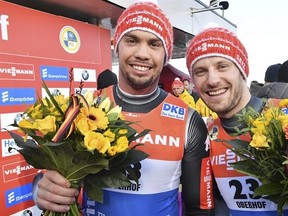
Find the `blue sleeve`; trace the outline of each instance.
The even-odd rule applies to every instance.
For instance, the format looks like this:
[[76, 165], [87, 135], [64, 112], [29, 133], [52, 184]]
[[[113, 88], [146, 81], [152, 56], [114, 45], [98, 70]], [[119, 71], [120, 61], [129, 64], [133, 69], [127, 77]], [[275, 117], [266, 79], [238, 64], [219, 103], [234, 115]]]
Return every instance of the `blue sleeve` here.
[[[32, 184], [32, 194], [33, 200], [35, 204], [36, 205], [37, 205], [36, 203], [37, 199], [38, 185], [39, 180], [42, 179], [43, 175], [44, 174], [40, 172], [40, 173], [37, 174], [34, 178]], [[37, 206], [38, 208], [40, 207], [38, 206]]]

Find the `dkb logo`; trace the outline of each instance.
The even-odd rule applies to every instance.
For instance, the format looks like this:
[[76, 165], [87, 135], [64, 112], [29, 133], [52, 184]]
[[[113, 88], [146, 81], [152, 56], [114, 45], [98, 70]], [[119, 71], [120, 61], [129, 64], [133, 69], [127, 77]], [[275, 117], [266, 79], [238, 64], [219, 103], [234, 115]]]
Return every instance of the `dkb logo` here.
[[164, 116], [177, 119], [183, 120], [184, 118], [186, 109], [182, 107], [177, 106], [172, 104], [166, 103], [164, 103], [162, 109], [161, 116]]

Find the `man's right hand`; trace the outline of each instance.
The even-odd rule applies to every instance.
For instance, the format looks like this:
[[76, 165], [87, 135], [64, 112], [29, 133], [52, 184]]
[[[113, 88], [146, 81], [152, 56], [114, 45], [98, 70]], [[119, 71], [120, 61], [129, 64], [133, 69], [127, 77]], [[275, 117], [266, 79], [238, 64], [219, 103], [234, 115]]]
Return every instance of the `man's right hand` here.
[[46, 171], [44, 174], [42, 179], [37, 183], [38, 185], [36, 204], [39, 208], [57, 212], [66, 212], [70, 209], [69, 205], [74, 203], [76, 202], [79, 191], [75, 189], [71, 188], [70, 189], [71, 185], [69, 181], [57, 172], [55, 171]]

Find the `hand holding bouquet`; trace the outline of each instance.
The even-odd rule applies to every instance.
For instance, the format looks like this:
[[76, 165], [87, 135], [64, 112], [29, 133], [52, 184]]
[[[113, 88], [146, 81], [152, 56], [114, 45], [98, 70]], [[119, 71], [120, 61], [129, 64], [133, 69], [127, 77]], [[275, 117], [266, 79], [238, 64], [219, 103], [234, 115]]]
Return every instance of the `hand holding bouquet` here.
[[281, 214], [284, 205], [288, 204], [288, 175], [287, 171], [288, 157], [288, 108], [288, 99], [284, 99], [279, 102], [279, 107], [269, 106], [267, 107], [260, 113], [251, 108], [248, 109], [238, 116], [241, 122], [247, 126], [238, 130], [237, 135], [244, 134], [248, 132], [251, 136], [251, 141], [247, 142], [239, 139], [228, 141], [231, 145], [233, 151], [243, 160], [230, 164], [234, 169], [245, 174], [258, 178], [263, 183], [254, 192], [254, 196], [264, 196], [278, 205], [278, 212]]
[[[45, 83], [43, 85], [49, 97], [38, 99], [36, 103], [25, 111], [22, 116], [23, 119], [17, 124], [13, 124], [21, 134], [8, 131], [20, 149], [18, 151], [25, 159], [27, 163], [38, 169], [44, 169], [57, 171], [69, 180], [74, 188], [78, 188], [82, 185], [90, 198], [99, 202], [103, 202], [103, 188], [114, 188], [126, 186], [130, 184], [130, 180], [138, 180], [133, 170], [133, 165], [149, 156], [136, 148], [142, 144], [134, 144], [133, 147], [129, 146], [131, 142], [148, 133], [149, 129], [138, 132], [130, 126], [136, 123], [125, 121], [121, 113], [121, 107], [113, 105], [108, 97], [94, 97], [92, 92], [87, 92], [84, 96], [78, 93], [72, 94], [69, 98], [62, 95], [53, 96], [50, 92]], [[66, 215], [81, 215], [75, 203]], [[46, 211], [44, 215], [60, 215], [60, 213]]]

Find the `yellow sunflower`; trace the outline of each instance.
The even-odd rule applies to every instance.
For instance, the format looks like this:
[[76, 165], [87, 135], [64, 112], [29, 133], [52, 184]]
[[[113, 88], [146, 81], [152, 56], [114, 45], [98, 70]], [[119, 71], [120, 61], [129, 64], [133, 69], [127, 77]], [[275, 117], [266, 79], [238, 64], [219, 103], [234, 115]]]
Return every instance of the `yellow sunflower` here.
[[101, 110], [97, 108], [93, 107], [89, 107], [89, 109], [87, 109], [83, 107], [83, 108], [80, 109], [80, 113], [78, 115], [75, 120], [75, 125], [76, 127], [83, 135], [87, 133], [85, 132], [91, 131], [95, 131], [99, 129], [106, 129], [108, 126], [108, 118], [105, 113]]

